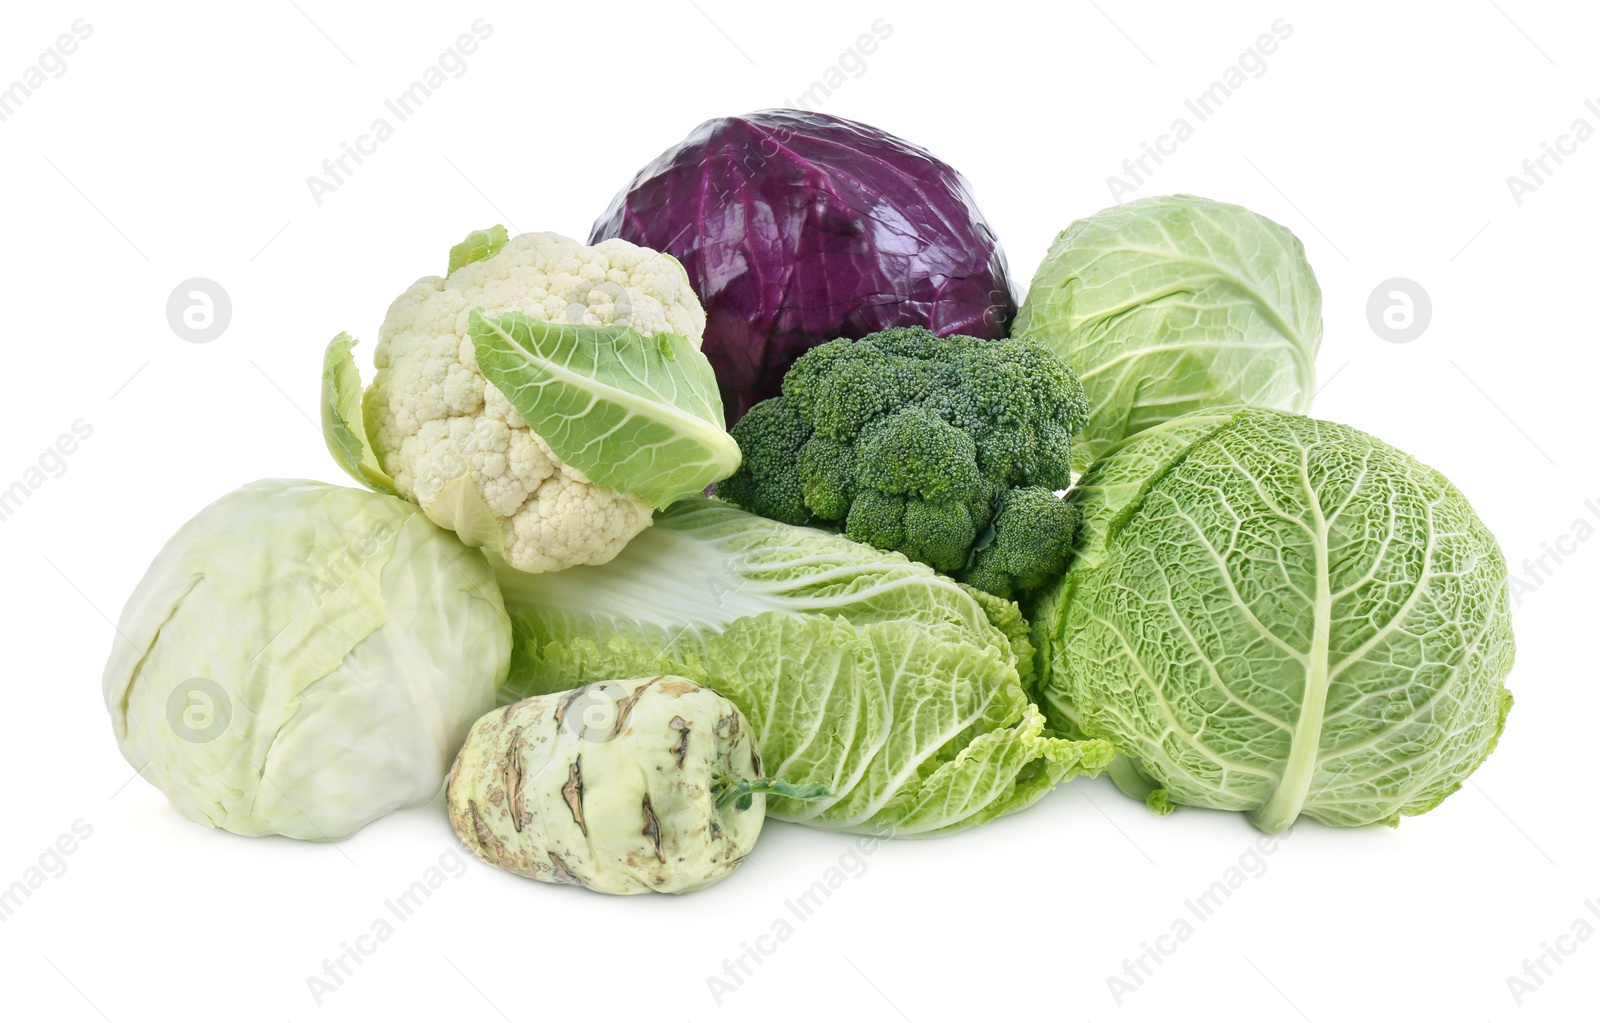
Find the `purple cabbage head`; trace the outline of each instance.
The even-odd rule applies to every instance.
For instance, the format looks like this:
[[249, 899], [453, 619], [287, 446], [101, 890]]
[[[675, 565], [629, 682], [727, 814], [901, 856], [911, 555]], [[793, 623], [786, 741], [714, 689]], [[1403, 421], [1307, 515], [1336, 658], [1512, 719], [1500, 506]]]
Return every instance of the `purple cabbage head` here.
[[707, 121], [640, 171], [593, 226], [589, 243], [616, 237], [671, 254], [682, 262], [708, 316], [703, 349], [716, 371], [730, 425], [756, 402], [778, 394], [785, 370], [807, 349], [837, 337], [857, 338], [896, 326], [924, 326], [941, 335], [956, 333], [990, 339], [1004, 337], [1016, 309], [1002, 250], [961, 175], [920, 147], [866, 125], [819, 113], [782, 109]]

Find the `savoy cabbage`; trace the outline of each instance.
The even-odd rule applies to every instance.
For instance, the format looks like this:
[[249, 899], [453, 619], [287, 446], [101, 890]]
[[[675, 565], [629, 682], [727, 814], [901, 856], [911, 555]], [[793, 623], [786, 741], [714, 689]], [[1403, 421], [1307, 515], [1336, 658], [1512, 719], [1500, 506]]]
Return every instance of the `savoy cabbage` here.
[[1503, 683], [1514, 657], [1505, 561], [1492, 535], [1449, 480], [1405, 454], [1351, 428], [1274, 410], [1233, 406], [1189, 414], [1125, 440], [1093, 467], [1068, 499], [1082, 509], [1083, 523], [1069, 573], [1032, 606], [1044, 704], [1053, 724], [1066, 733], [1107, 738], [1131, 758], [1111, 769], [1119, 784], [1161, 810], [1180, 804], [1244, 811], [1263, 831], [1280, 832], [1302, 814], [1331, 826], [1390, 822], [1429, 810], [1454, 791], [1494, 748], [1512, 701]]
[[504, 597], [515, 628], [512, 667], [501, 701], [569, 690], [595, 679], [683, 675], [714, 689], [751, 721], [765, 772], [799, 786], [818, 785], [831, 794], [812, 802], [769, 793], [768, 815], [827, 828], [909, 837], [953, 832], [1029, 806], [1068, 777], [1099, 772], [1115, 755], [1110, 743], [1045, 735], [1043, 716], [1027, 696], [1034, 666], [1027, 625], [1015, 604], [952, 581], [920, 563], [820, 530], [783, 524], [701, 497], [675, 504], [611, 562], [552, 573], [504, 573]]

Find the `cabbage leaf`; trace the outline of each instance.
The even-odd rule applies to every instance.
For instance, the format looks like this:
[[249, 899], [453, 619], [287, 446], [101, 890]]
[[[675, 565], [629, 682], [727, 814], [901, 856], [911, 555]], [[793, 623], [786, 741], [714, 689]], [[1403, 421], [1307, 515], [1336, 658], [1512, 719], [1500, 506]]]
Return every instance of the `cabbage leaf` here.
[[1107, 742], [1069, 740], [1046, 734], [1044, 717], [1030, 701], [1025, 688], [1032, 677], [1032, 647], [1016, 605], [965, 587], [914, 561], [814, 529], [784, 525], [700, 497], [674, 505], [610, 563], [538, 575], [506, 576], [505, 597], [516, 628], [512, 670], [501, 701], [564, 690], [598, 679], [680, 674], [708, 685], [738, 706], [754, 726], [765, 772], [799, 785], [820, 784], [832, 795], [809, 803], [769, 794], [768, 812], [778, 818], [842, 830], [916, 836], [953, 832], [1026, 807], [1067, 777], [1102, 770], [1114, 755]]
[[1186, 195], [1150, 198], [1111, 208], [1076, 222], [1058, 236], [1037, 271], [1013, 328], [1013, 336], [1030, 336], [1052, 347], [1079, 375], [1092, 406], [1088, 424], [1073, 447], [1074, 469], [1081, 473], [1116, 441], [1181, 415], [1213, 406], [1242, 403], [1303, 413], [1309, 410], [1315, 387], [1314, 363], [1322, 336], [1321, 291], [1299, 240], [1285, 227], [1242, 207]]
[[1122, 442], [1093, 467], [1068, 498], [1083, 509], [1083, 524], [1068, 574], [1032, 606], [1044, 704], [1053, 724], [1065, 733], [1107, 738], [1132, 759], [1110, 771], [1119, 786], [1161, 810], [1177, 804], [1243, 811], [1264, 831], [1279, 832], [1303, 815], [1336, 827], [1389, 822], [1428, 811], [1456, 789], [1495, 747], [1512, 701], [1503, 683], [1514, 659], [1506, 565], [1493, 536], [1450, 481], [1408, 455], [1352, 428], [1273, 410], [1233, 406], [1184, 416]]

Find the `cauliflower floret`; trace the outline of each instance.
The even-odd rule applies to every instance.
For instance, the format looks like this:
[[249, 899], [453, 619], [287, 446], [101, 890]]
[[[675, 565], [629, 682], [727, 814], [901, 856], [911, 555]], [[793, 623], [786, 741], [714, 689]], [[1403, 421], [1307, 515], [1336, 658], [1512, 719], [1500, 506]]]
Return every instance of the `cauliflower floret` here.
[[591, 247], [549, 232], [517, 236], [489, 258], [462, 266], [445, 278], [423, 277], [393, 302], [384, 321], [375, 355], [376, 375], [364, 400], [366, 427], [380, 462], [400, 493], [428, 509], [444, 490], [469, 475], [479, 496], [498, 519], [505, 561], [521, 571], [540, 572], [609, 561], [652, 520], [652, 507], [640, 497], [591, 482], [584, 474], [562, 463], [477, 367], [468, 328], [469, 313], [479, 307], [490, 318], [515, 310], [543, 320], [597, 326], [626, 325], [646, 336], [665, 331], [686, 337], [699, 348], [706, 318], [681, 265], [670, 257], [616, 238]]

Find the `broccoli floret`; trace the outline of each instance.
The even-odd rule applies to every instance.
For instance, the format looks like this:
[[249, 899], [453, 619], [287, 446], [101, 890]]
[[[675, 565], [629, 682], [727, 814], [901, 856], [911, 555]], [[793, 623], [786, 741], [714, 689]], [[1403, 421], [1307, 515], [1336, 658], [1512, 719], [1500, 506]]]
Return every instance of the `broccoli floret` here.
[[851, 539], [887, 550], [897, 550], [903, 545], [906, 498], [866, 489], [851, 504], [845, 526], [845, 533]]
[[963, 504], [941, 505], [868, 490], [862, 492], [852, 504], [845, 525], [845, 535], [851, 539], [885, 549], [898, 550], [910, 557], [947, 573], [960, 571], [967, 563], [978, 529], [969, 507]]
[[970, 436], [922, 408], [912, 407], [879, 419], [860, 435], [856, 447], [862, 487], [943, 504], [967, 502], [982, 494], [986, 482], [977, 464], [975, 446]]
[[961, 504], [936, 504], [926, 501], [907, 501], [904, 519], [904, 537], [899, 549], [909, 557], [947, 573], [959, 573], [966, 565], [979, 530], [968, 505]]
[[956, 383], [932, 396], [931, 403], [938, 414], [972, 436], [985, 474], [1003, 486], [1038, 485], [1060, 490], [1070, 485], [1070, 440], [1087, 422], [1089, 407], [1079, 380], [1061, 359], [1036, 342], [1024, 338], [965, 345], [950, 367]]
[[810, 423], [816, 431], [834, 439], [851, 440], [876, 419], [918, 399], [929, 384], [921, 367], [884, 351], [874, 345], [863, 345], [840, 339], [815, 348], [796, 361], [784, 378], [783, 395]]
[[800, 450], [799, 469], [805, 505], [818, 519], [841, 520], [847, 516], [858, 485], [855, 446], [815, 432]]
[[717, 496], [757, 514], [791, 524], [805, 524], [809, 517], [800, 470], [800, 453], [813, 432], [809, 423], [780, 396], [757, 403], [737, 424], [735, 435], [743, 457], [740, 467], [734, 474], [716, 485]]
[[1089, 407], [1080, 382], [1067, 365], [1045, 346], [1026, 337], [993, 341], [958, 335], [939, 337], [923, 327], [905, 327], [819, 345], [796, 360], [783, 381], [783, 396], [757, 404], [732, 430], [745, 456], [741, 470], [718, 487], [719, 496], [752, 511], [789, 522], [842, 528], [852, 539], [895, 550], [1005, 596], [1040, 585], [1059, 572], [1072, 531], [1059, 540], [1065, 506], [1051, 494], [1070, 485], [1071, 441], [1087, 420]]
[[999, 596], [1009, 598], [1037, 589], [1061, 574], [1064, 570], [1081, 521], [1080, 509], [1044, 487], [1023, 487], [1007, 491], [992, 524], [993, 534], [988, 543], [975, 551], [964, 578], [969, 584]]

